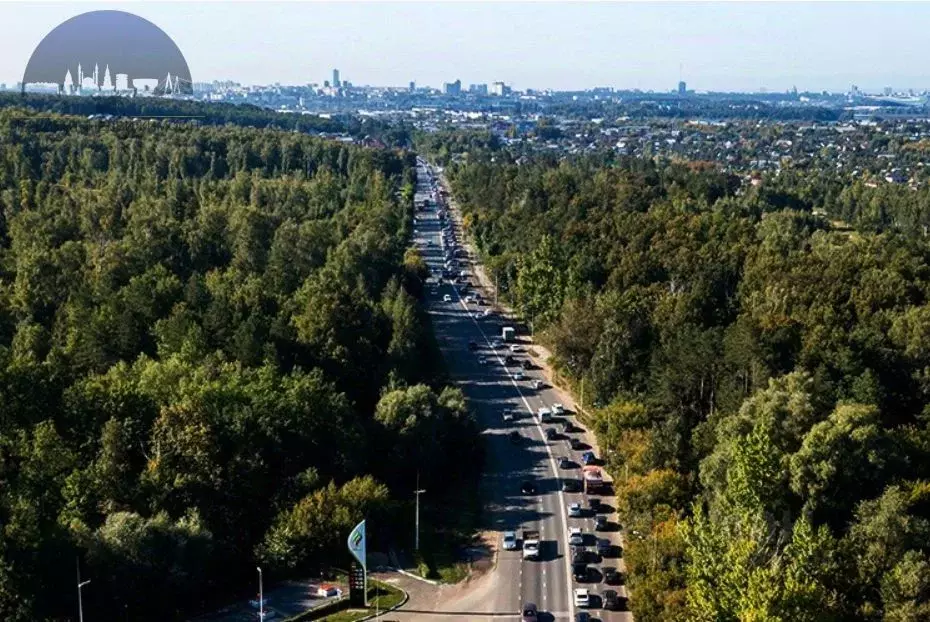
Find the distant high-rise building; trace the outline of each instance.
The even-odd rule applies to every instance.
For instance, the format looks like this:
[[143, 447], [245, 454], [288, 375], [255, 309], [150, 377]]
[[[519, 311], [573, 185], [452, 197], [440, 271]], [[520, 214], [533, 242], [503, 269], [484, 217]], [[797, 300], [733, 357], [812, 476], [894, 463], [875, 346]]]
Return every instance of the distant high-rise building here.
[[414, 92], [416, 90], [416, 86], [415, 81], [410, 81], [409, 84], [409, 90], [410, 92]]
[[324, 88], [328, 88], [331, 86], [329, 80], [324, 80]]
[[111, 80], [111, 76], [108, 63], [105, 68], [102, 87], [106, 91], [113, 91], [113, 84]]
[[500, 81], [496, 81], [491, 84], [489, 91], [491, 95], [496, 96], [503, 96], [510, 92], [510, 88], [506, 86], [504, 82]]
[[893, 93], [895, 91], [892, 91], [890, 86], [886, 86], [885, 89], [885, 97], [887, 97]]
[[469, 87], [469, 92], [478, 95], [488, 95], [488, 88], [487, 84], [481, 83], [483, 84], [471, 84]]
[[687, 93], [687, 85], [685, 81], [679, 81], [678, 86], [678, 94], [681, 95], [686, 95]]
[[449, 83], [445, 83], [443, 89], [444, 94], [449, 95], [459, 95], [461, 92], [461, 82], [458, 78], [455, 82]]
[[117, 91], [128, 91], [130, 87], [128, 74], [124, 73], [117, 73], [116, 78], [115, 87]]
[[339, 70], [337, 69], [333, 69], [332, 78], [332, 83], [333, 87], [338, 88], [341, 86]]

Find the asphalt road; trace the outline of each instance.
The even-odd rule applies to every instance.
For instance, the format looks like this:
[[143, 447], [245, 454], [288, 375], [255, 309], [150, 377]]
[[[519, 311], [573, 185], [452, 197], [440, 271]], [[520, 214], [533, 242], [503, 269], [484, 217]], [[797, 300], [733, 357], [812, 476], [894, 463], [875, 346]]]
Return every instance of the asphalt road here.
[[[546, 384], [534, 390], [532, 380], [545, 381], [540, 369], [520, 370], [525, 378], [516, 380], [517, 367], [505, 367], [505, 356], [511, 354], [520, 361], [526, 359], [527, 336], [517, 336], [519, 351], [513, 354], [506, 346], [492, 347], [494, 341], [500, 338], [502, 325], [497, 314], [483, 315], [489, 305], [466, 302], [467, 291], [443, 278], [442, 284], [431, 286], [427, 294], [429, 310], [436, 335], [454, 383], [462, 389], [477, 416], [489, 448], [484, 481], [488, 528], [500, 532], [539, 529], [542, 540], [540, 561], [523, 561], [521, 551], [499, 551], [496, 565], [488, 581], [488, 588], [449, 604], [435, 619], [519, 619], [518, 611], [527, 602], [538, 604], [542, 620], [574, 620], [575, 608], [572, 590], [583, 586], [598, 594], [612, 588], [623, 594], [622, 588], [599, 585], [599, 565], [611, 565], [609, 559], [593, 566], [589, 582], [577, 585], [572, 578], [568, 526], [582, 527], [591, 552], [596, 538], [607, 534], [595, 532], [592, 512], [581, 518], [568, 518], [568, 503], [587, 504], [583, 494], [562, 492], [562, 478], [581, 480], [580, 451], [571, 451], [566, 434], [547, 442], [544, 428], [561, 427], [561, 422], [573, 419], [569, 414], [541, 425], [536, 415], [540, 407], [551, 407], [560, 397]], [[418, 166], [417, 205], [426, 199], [429, 208], [417, 213], [416, 242], [432, 272], [431, 282], [442, 275], [447, 251], [454, 250], [451, 235], [443, 242], [440, 235], [442, 228], [425, 167]], [[594, 619], [623, 620], [627, 615], [599, 610], [600, 600], [594, 597], [590, 611]], [[522, 495], [520, 489], [523, 480], [533, 480], [538, 494]], [[461, 257], [454, 273], [465, 271], [469, 276], [469, 260]], [[506, 409], [520, 413], [514, 422], [505, 422], [502, 416]], [[559, 469], [558, 459], [567, 456], [575, 466]], [[520, 433], [519, 443], [509, 438], [512, 431]]]

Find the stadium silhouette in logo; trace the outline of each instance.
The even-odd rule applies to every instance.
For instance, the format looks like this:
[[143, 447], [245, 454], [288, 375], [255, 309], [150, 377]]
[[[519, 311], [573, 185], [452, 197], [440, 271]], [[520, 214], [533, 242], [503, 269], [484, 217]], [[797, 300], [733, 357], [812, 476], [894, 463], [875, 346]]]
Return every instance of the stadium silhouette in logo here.
[[67, 20], [51, 31], [36, 47], [26, 67], [22, 84], [23, 92], [39, 92], [69, 95], [186, 95], [193, 92], [190, 72], [186, 61], [174, 41], [156, 25], [140, 17], [123, 11], [102, 10], [84, 13]]

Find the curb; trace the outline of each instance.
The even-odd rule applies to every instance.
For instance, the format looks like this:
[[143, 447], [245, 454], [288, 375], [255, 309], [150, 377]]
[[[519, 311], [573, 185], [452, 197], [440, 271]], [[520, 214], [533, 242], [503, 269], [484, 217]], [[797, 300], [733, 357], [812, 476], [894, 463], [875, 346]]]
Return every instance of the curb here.
[[439, 586], [440, 584], [438, 581], [427, 579], [413, 573], [404, 570], [399, 568], [391, 568], [391, 570], [395, 571], [407, 577], [427, 583], [434, 586]]
[[409, 593], [401, 588], [396, 586], [392, 586], [400, 590], [404, 595], [402, 601], [396, 605], [382, 612], [378, 613], [372, 614], [366, 617], [361, 618], [356, 622], [361, 622], [381, 617], [386, 614], [394, 611], [400, 608], [406, 604], [409, 600]]

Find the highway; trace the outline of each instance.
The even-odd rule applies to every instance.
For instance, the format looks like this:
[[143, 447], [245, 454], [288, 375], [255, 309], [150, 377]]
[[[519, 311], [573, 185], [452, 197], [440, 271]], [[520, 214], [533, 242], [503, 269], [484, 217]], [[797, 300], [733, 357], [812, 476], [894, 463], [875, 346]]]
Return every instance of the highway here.
[[[504, 365], [508, 354], [520, 361], [527, 359], [528, 337], [517, 334], [517, 352], [511, 352], [508, 344], [498, 344], [502, 326], [500, 318], [485, 301], [479, 304], [465, 300], [475, 287], [463, 291], [462, 284], [470, 274], [470, 260], [460, 256], [456, 267], [445, 263], [455, 248], [457, 231], [442, 236], [443, 225], [430, 186], [430, 175], [423, 163], [419, 164], [415, 204], [427, 201], [427, 209], [417, 213], [415, 240], [431, 271], [431, 284], [427, 290], [428, 307], [436, 336], [454, 384], [462, 389], [486, 437], [488, 450], [483, 492], [486, 500], [486, 529], [499, 532], [539, 529], [542, 541], [540, 560], [523, 560], [521, 550], [501, 550], [498, 536], [496, 567], [471, 589], [448, 602], [442, 602], [433, 617], [426, 611], [397, 617], [404, 619], [501, 619], [518, 620], [522, 605], [535, 602], [541, 612], [540, 620], [576, 620], [572, 589], [587, 586], [595, 595], [611, 588], [624, 595], [623, 587], [604, 586], [598, 566], [619, 564], [593, 555], [595, 539], [609, 536], [617, 543], [616, 535], [595, 531], [593, 511], [579, 518], [568, 517], [568, 503], [581, 503], [587, 508], [585, 494], [562, 491], [562, 479], [581, 480], [580, 451], [571, 450], [568, 435], [561, 433], [563, 422], [573, 419], [568, 414], [541, 425], [536, 414], [541, 407], [550, 407], [561, 398], [548, 384], [534, 389], [533, 380], [545, 382], [541, 370]], [[568, 544], [568, 526], [583, 527], [586, 546], [595, 561], [588, 582], [578, 584], [572, 579], [571, 550]], [[629, 614], [601, 611], [599, 598], [592, 598], [591, 617], [605, 621], [627, 619]], [[521, 482], [532, 480], [537, 488], [535, 494], [522, 494]], [[557, 437], [546, 441], [546, 427], [559, 429]], [[502, 414], [509, 410], [519, 414], [514, 421], [505, 421]], [[559, 468], [559, 458], [568, 458], [573, 462], [566, 468]], [[460, 282], [451, 284], [451, 267]], [[525, 378], [516, 380], [518, 368]], [[440, 285], [435, 282], [448, 270]], [[519, 440], [510, 437], [516, 430]]]

